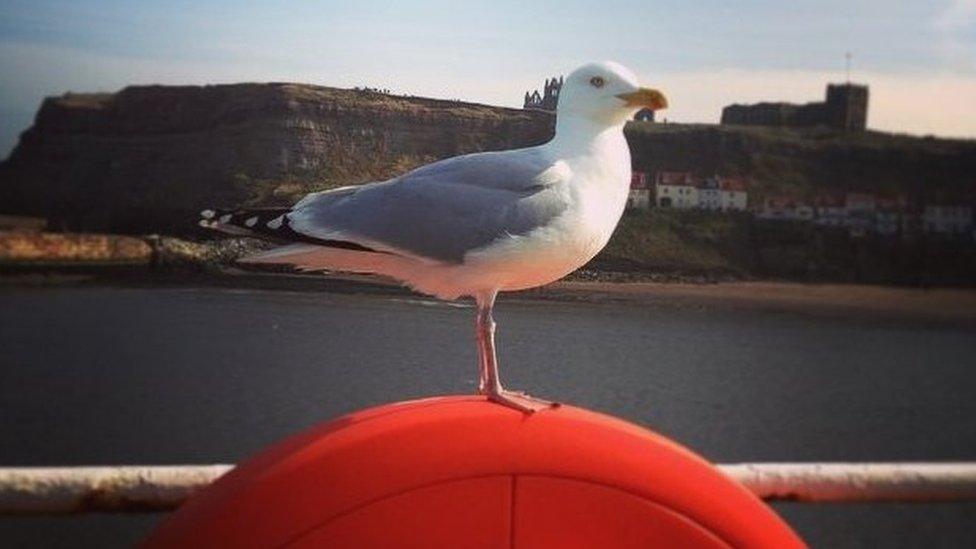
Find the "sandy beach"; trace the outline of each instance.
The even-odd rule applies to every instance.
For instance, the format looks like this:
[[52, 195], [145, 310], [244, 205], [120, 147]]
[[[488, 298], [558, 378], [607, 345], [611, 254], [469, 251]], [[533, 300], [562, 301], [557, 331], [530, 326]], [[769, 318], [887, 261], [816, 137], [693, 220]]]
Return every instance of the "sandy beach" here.
[[[848, 316], [954, 322], [976, 322], [976, 288], [918, 288], [849, 284], [820, 284], [778, 281], [739, 281], [708, 283], [676, 282], [630, 282], [562, 280], [540, 288], [504, 294], [503, 299], [572, 301], [686, 308], [775, 311], [835, 316]], [[232, 267], [209, 273], [155, 272], [138, 269], [109, 270], [104, 268], [95, 270], [81, 269], [69, 273], [8, 272], [0, 276], [0, 286], [11, 288], [21, 286], [106, 285], [141, 286], [213, 286], [270, 290], [372, 294], [411, 294], [409, 290], [391, 280], [362, 275], [332, 274], [291, 274], [245, 271]]]

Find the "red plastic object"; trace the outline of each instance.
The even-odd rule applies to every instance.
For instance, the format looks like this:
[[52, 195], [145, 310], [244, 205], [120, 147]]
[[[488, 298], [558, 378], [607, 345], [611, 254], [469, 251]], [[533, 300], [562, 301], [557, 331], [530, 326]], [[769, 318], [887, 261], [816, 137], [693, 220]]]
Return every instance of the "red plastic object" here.
[[436, 398], [371, 408], [316, 427], [260, 452], [196, 495], [158, 527], [142, 545], [146, 548], [230, 547], [344, 548], [519, 548], [793, 548], [805, 545], [763, 502], [701, 458], [661, 436], [618, 419], [567, 406], [526, 415], [472, 396]]

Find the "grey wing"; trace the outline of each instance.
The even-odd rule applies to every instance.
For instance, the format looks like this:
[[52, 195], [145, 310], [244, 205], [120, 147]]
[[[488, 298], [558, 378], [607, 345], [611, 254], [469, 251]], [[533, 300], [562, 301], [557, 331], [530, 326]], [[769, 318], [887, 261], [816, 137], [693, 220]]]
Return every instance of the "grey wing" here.
[[401, 252], [447, 262], [461, 262], [468, 251], [483, 247], [501, 238], [525, 234], [547, 223], [565, 211], [568, 206], [564, 182], [568, 177], [565, 166], [553, 164], [534, 148], [496, 153], [481, 153], [452, 158], [424, 166], [395, 179], [311, 196], [301, 201], [287, 216], [290, 227], [298, 233], [320, 239], [348, 241], [369, 247]]

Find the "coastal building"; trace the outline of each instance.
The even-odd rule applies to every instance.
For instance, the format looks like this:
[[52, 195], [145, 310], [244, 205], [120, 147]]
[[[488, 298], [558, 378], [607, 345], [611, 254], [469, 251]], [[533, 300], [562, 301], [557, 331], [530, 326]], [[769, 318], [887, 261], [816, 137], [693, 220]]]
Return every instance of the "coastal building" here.
[[804, 202], [799, 201], [791, 197], [783, 196], [772, 196], [766, 198], [756, 215], [759, 219], [786, 221], [799, 221], [810, 222], [815, 219], [815, 210], [813, 206]]
[[853, 192], [842, 195], [828, 194], [817, 196], [811, 206], [791, 196], [769, 196], [754, 212], [757, 219], [811, 222], [816, 226], [842, 228], [852, 237], [859, 238], [871, 235], [888, 238], [915, 239], [923, 234], [943, 238], [976, 238], [976, 220], [973, 207], [964, 202], [931, 204], [920, 210], [914, 207], [908, 197], [903, 194], [879, 196], [869, 193]]
[[546, 78], [542, 93], [537, 90], [525, 93], [523, 107], [525, 109], [535, 109], [555, 112], [558, 102], [559, 93], [563, 84], [563, 76], [557, 78], [547, 79]]
[[748, 203], [748, 183], [743, 177], [719, 177], [720, 195], [720, 209], [723, 211], [746, 211]]
[[876, 208], [876, 200], [874, 195], [865, 193], [848, 193], [845, 197], [845, 226], [848, 226], [851, 237], [862, 237], [873, 231], [875, 226]]
[[657, 172], [655, 179], [655, 204], [660, 208], [690, 209], [699, 207], [698, 190], [694, 176], [687, 172]]
[[895, 236], [902, 232], [906, 213], [907, 201], [904, 196], [878, 198], [876, 202], [876, 206], [874, 219], [875, 221], [873, 229], [876, 234], [890, 237]]
[[735, 104], [725, 107], [722, 112], [721, 123], [728, 125], [743, 125], [791, 127], [825, 126], [850, 131], [862, 131], [866, 129], [869, 91], [867, 86], [848, 83], [841, 84], [828, 84], [824, 101], [799, 105], [785, 102], [763, 102], [755, 104]]
[[824, 119], [818, 123], [835, 128], [850, 131], [864, 131], [866, 127], [869, 93], [868, 86], [849, 83], [839, 84], [830, 84], [827, 88], [824, 110]]
[[973, 230], [973, 208], [966, 205], [926, 205], [922, 214], [922, 223], [923, 231], [927, 234], [943, 236], [962, 236], [971, 234]]
[[716, 175], [705, 179], [698, 185], [698, 208], [714, 211], [746, 211], [748, 198], [746, 181], [740, 177], [724, 177]]
[[698, 177], [689, 172], [668, 172], [662, 171], [655, 174], [653, 189], [653, 205], [663, 208], [686, 209], [699, 209], [711, 211], [746, 211], [748, 203], [748, 183], [743, 177], [729, 177], [716, 175], [704, 178]]
[[708, 177], [698, 187], [698, 207], [707, 210], [718, 211], [722, 209], [722, 196], [721, 185], [718, 177]]
[[645, 173], [636, 171], [632, 173], [631, 185], [626, 207], [629, 209], [640, 209], [645, 210], [650, 208], [651, 202], [651, 191], [648, 179]]
[[844, 226], [846, 215], [846, 211], [844, 202], [844, 198], [837, 195], [820, 195], [814, 201], [815, 217], [814, 224], [826, 227], [839, 227]]

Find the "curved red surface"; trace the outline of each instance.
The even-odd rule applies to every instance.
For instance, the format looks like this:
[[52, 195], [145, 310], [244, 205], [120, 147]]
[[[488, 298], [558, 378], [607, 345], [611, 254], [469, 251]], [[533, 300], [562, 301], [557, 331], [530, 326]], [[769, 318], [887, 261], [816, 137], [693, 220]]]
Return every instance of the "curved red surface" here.
[[251, 458], [195, 496], [159, 526], [142, 545], [147, 548], [198, 547], [274, 547], [391, 548], [397, 547], [570, 548], [596, 547], [783, 548], [804, 547], [803, 543], [764, 503], [702, 459], [661, 436], [615, 418], [567, 406], [526, 415], [472, 396], [437, 398], [383, 406], [348, 415], [285, 440]]

